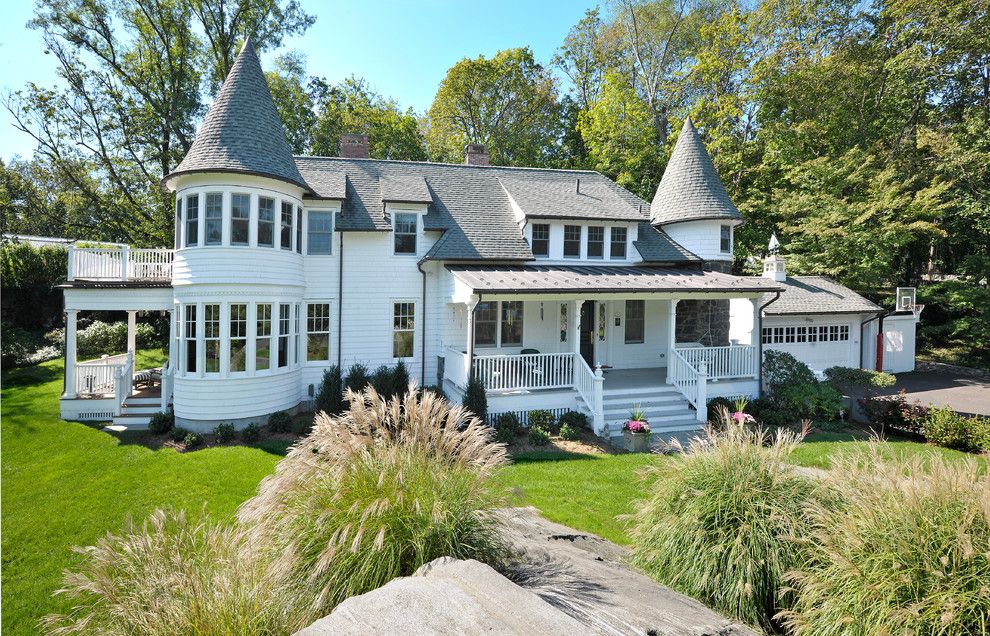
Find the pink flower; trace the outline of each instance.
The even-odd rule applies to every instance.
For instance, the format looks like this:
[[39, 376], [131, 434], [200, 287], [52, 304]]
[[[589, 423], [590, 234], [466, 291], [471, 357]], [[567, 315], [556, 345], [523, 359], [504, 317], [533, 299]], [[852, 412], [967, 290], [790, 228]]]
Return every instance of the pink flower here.
[[648, 433], [650, 430], [649, 426], [646, 422], [635, 420], [630, 420], [625, 423], [624, 428], [632, 433]]
[[751, 415], [738, 411], [732, 414], [732, 418], [738, 423], [743, 424], [755, 424], [756, 422], [755, 418]]

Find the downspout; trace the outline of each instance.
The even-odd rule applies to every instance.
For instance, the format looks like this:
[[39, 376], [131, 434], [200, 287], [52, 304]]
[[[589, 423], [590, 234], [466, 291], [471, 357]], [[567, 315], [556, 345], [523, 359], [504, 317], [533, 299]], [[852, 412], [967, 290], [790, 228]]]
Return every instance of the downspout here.
[[420, 260], [416, 265], [422, 275], [422, 289], [421, 293], [422, 303], [421, 317], [420, 322], [422, 326], [421, 329], [421, 375], [420, 386], [425, 388], [426, 348], [426, 289], [427, 287], [426, 283], [427, 275], [423, 267], [424, 260]]
[[[342, 362], [342, 322], [343, 314], [342, 310], [343, 306], [343, 272], [344, 268], [343, 247], [344, 243], [343, 239], [344, 233], [340, 231], [339, 250], [338, 287], [338, 344], [337, 365], [340, 369]], [[340, 370], [343, 374], [343, 369]]]
[[876, 356], [879, 357], [878, 367], [882, 367], [882, 350], [880, 347], [881, 342], [880, 337], [882, 333], [882, 319], [889, 312], [881, 311], [874, 316], [866, 320], [861, 323], [860, 342], [861, 343], [859, 359], [859, 366], [862, 370], [864, 363], [863, 347], [864, 343], [865, 325], [868, 323], [879, 319], [878, 328], [878, 337], [876, 341], [877, 351]]
[[467, 314], [468, 337], [467, 348], [468, 366], [467, 373], [469, 383], [474, 377], [473, 365], [474, 357], [474, 342], [475, 338], [474, 327], [474, 311], [478, 304], [480, 304], [482, 296], [479, 294], [477, 297], [477, 301], [471, 304]]
[[759, 325], [754, 325], [753, 337], [756, 341], [757, 346], [758, 378], [758, 397], [763, 398], [763, 379], [762, 356], [763, 351], [762, 342], [762, 322], [764, 310], [770, 305], [778, 300], [781, 295], [781, 291], [777, 291], [772, 299], [759, 307], [758, 316]]

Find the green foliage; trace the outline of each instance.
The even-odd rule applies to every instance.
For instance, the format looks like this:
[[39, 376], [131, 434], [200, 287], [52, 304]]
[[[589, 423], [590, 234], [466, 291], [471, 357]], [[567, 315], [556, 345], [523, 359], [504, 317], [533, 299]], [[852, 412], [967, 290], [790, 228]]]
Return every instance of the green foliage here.
[[[753, 416], [757, 421], [761, 425], [769, 428], [787, 426], [797, 423], [797, 419], [777, 403], [769, 398], [763, 397], [749, 402], [745, 412]], [[715, 420], [709, 419], [711, 421], [719, 422], [717, 414]]]
[[215, 440], [218, 444], [224, 444], [234, 440], [237, 435], [237, 431], [232, 423], [222, 423], [213, 428], [213, 433]]
[[831, 385], [818, 381], [809, 367], [789, 353], [769, 349], [764, 356], [764, 380], [768, 388], [769, 395], [775, 406], [794, 421], [819, 417], [831, 419], [837, 416], [842, 403], [842, 395]]
[[392, 370], [392, 380], [391, 395], [401, 396], [409, 392], [410, 378], [407, 367], [401, 359]]
[[332, 364], [323, 374], [320, 386], [315, 398], [314, 406], [315, 410], [324, 412], [331, 416], [339, 414], [344, 410], [345, 404], [343, 393], [344, 389], [340, 367]]
[[568, 423], [561, 424], [559, 436], [563, 439], [569, 441], [576, 441], [580, 440], [582, 433], [580, 428]]
[[862, 398], [858, 402], [870, 424], [882, 434], [889, 430], [893, 430], [914, 435], [922, 435], [928, 415], [928, 409], [917, 401], [909, 403], [903, 389], [899, 394], [894, 396], [883, 396]]
[[512, 412], [507, 412], [498, 415], [495, 420], [495, 433], [497, 442], [508, 444], [512, 443], [521, 431], [521, 427], [518, 416]]
[[186, 449], [191, 449], [197, 447], [203, 443], [203, 439], [201, 435], [197, 433], [193, 432], [188, 432], [182, 440], [182, 444], [184, 445]]
[[402, 396], [408, 391], [410, 379], [407, 368], [401, 360], [395, 367], [390, 367], [386, 365], [379, 366], [370, 377], [370, 383], [383, 398], [390, 399], [395, 396]]
[[173, 411], [161, 411], [152, 415], [149, 425], [149, 431], [154, 435], [163, 435], [169, 433], [174, 427], [175, 418]]
[[305, 154], [309, 148], [311, 136], [317, 119], [312, 98], [306, 88], [305, 60], [299, 52], [294, 51], [278, 56], [273, 62], [271, 70], [265, 73], [268, 86], [290, 145], [294, 154]]
[[0, 314], [4, 322], [16, 327], [31, 330], [49, 329], [62, 322], [62, 292], [57, 287], [67, 276], [67, 250], [61, 247], [47, 246], [37, 248], [25, 243], [2, 243], [0, 247]]
[[191, 432], [181, 427], [174, 427], [171, 432], [171, 437], [172, 441], [178, 443], [182, 443], [186, 437]]
[[568, 425], [573, 429], [578, 431], [590, 428], [590, 424], [588, 416], [586, 414], [576, 411], [568, 411], [561, 415], [558, 422], [561, 426]]
[[531, 445], [536, 446], [542, 446], [547, 445], [550, 441], [550, 432], [545, 428], [538, 426], [532, 426], [532, 424], [528, 430], [528, 440]]
[[531, 428], [540, 428], [552, 433], [557, 423], [552, 411], [541, 409], [528, 412], [527, 417], [527, 425]]
[[484, 385], [479, 378], [473, 376], [469, 379], [462, 401], [462, 405], [469, 411], [483, 421], [487, 421], [487, 397]]
[[286, 411], [279, 411], [269, 415], [267, 422], [267, 425], [272, 432], [279, 433], [285, 433], [291, 431], [293, 421], [291, 416]]
[[[80, 359], [84, 359], [125, 352], [127, 344], [127, 322], [105, 323], [101, 321], [94, 321], [87, 327], [77, 331], [77, 354]], [[151, 325], [143, 322], [138, 322], [135, 327], [135, 334], [136, 346], [143, 349], [154, 348], [159, 348], [164, 344]]]
[[261, 427], [255, 423], [251, 423], [241, 430], [241, 436], [244, 442], [249, 443], [253, 443], [259, 441], [261, 436]]
[[815, 499], [819, 489], [815, 481], [795, 474], [785, 462], [800, 440], [786, 431], [770, 438], [762, 431], [751, 431], [730, 423], [725, 433], [714, 436], [710, 441], [695, 440], [685, 452], [648, 472], [649, 498], [636, 504], [636, 511], [630, 518], [635, 563], [657, 581], [700, 600], [719, 611], [771, 631], [777, 627], [773, 617], [794, 602], [793, 594], [783, 592], [785, 574], [801, 564], [801, 552], [793, 538], [803, 535], [802, 508]]
[[931, 442], [949, 448], [966, 451], [990, 451], [990, 418], [974, 417], [966, 417], [958, 414], [949, 407], [930, 407], [924, 425], [924, 435]]
[[950, 280], [922, 285], [917, 290], [917, 302], [926, 305], [917, 328], [918, 349], [932, 352], [932, 357], [938, 361], [990, 370], [990, 354], [987, 347], [974, 346], [974, 343], [990, 343], [990, 287], [979, 284], [979, 277], [990, 275], [990, 266], [975, 275], [976, 280]]
[[986, 632], [990, 601], [990, 508], [985, 504], [990, 481], [973, 461], [947, 462], [937, 455], [892, 462], [875, 445], [871, 451], [836, 461], [828, 481], [841, 500], [841, 505], [828, 506], [812, 501], [809, 506], [809, 529], [804, 542], [805, 564], [791, 576], [798, 592], [794, 610], [784, 615], [785, 623], [794, 634], [824, 636], [854, 633], [978, 634]]
[[42, 346], [43, 342], [36, 333], [29, 332], [11, 323], [1, 322], [0, 327], [2, 334], [0, 341], [0, 351], [2, 355], [0, 363], [4, 367], [22, 366], [31, 363], [32, 354]]
[[349, 389], [355, 392], [362, 392], [371, 382], [366, 366], [360, 363], [354, 363], [348, 371], [345, 383], [345, 389]]
[[870, 389], [879, 388], [885, 388], [895, 385], [896, 377], [889, 373], [849, 367], [836, 366], [828, 368], [823, 372], [826, 380], [840, 390], [861, 387]]
[[723, 410], [731, 413], [735, 411], [735, 407], [733, 401], [725, 397], [716, 397], [709, 400], [707, 404], [707, 420], [709, 423], [720, 424], [723, 418], [722, 414]]

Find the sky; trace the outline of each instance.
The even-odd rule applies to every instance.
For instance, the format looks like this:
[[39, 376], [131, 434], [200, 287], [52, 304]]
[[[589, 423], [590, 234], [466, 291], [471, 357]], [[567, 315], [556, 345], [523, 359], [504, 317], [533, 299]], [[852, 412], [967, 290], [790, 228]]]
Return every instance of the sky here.
[[[292, 49], [306, 54], [307, 72], [337, 82], [352, 74], [365, 78], [376, 91], [420, 112], [427, 109], [448, 68], [464, 57], [489, 56], [502, 49], [529, 45], [538, 61], [547, 63], [569, 30], [596, 1], [590, 0], [384, 0], [332, 1], [302, 0], [303, 9], [316, 17], [316, 23], [302, 36], [289, 38], [278, 52], [265, 52], [261, 62], [270, 64], [275, 55]], [[41, 33], [25, 26], [33, 15], [34, 0], [0, 0], [0, 95], [19, 89], [30, 81], [46, 87], [58, 83], [53, 56], [45, 54]], [[15, 155], [28, 158], [34, 150], [33, 139], [13, 127], [12, 116], [0, 106], [0, 158], [7, 162]]]

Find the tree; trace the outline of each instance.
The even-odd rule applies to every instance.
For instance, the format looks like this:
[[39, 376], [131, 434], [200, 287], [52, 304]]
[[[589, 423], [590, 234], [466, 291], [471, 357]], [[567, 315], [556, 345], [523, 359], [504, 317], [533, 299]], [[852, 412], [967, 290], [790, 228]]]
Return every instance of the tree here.
[[266, 73], [266, 79], [285, 131], [287, 139], [294, 153], [301, 154], [307, 152], [316, 120], [312, 98], [306, 88], [305, 63], [303, 57], [296, 52], [277, 57], [271, 70]]
[[427, 143], [431, 159], [439, 161], [463, 162], [464, 146], [470, 143], [486, 144], [492, 164], [542, 166], [552, 163], [556, 153], [559, 134], [559, 113], [556, 82], [549, 71], [536, 62], [529, 48], [519, 48], [500, 51], [492, 58], [463, 59], [449, 69], [428, 112]]

